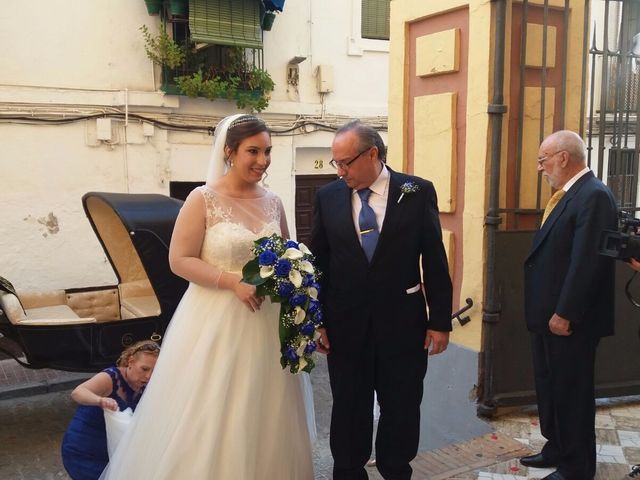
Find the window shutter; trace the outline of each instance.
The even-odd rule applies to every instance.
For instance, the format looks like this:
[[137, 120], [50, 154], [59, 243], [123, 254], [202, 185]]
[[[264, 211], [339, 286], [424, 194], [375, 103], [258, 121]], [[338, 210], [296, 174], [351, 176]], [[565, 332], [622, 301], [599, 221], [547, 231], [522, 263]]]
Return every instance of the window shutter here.
[[389, 40], [390, 9], [390, 0], [362, 0], [362, 9], [361, 36], [364, 38]]
[[262, 30], [260, 26], [261, 13], [259, 0], [189, 0], [189, 26], [192, 40], [196, 42], [252, 48], [262, 48]]

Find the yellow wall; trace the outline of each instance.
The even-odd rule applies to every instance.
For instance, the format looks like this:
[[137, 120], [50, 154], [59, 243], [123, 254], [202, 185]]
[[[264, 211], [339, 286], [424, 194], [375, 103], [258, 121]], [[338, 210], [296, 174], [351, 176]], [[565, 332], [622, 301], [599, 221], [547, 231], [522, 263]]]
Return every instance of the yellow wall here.
[[[449, 251], [462, 249], [463, 264], [460, 304], [469, 296], [475, 302], [470, 314], [472, 321], [463, 328], [455, 323], [452, 341], [478, 351], [481, 347], [482, 312], [485, 278], [485, 250], [484, 217], [488, 209], [490, 145], [488, 104], [492, 101], [494, 30], [491, 0], [441, 0], [437, 1], [411, 0], [392, 0], [391, 5], [390, 48], [388, 163], [395, 169], [407, 171], [408, 133], [414, 129], [422, 135], [415, 135], [414, 150], [429, 148], [430, 158], [441, 158], [442, 163], [426, 160], [414, 167], [415, 173], [434, 181], [439, 197], [441, 216], [444, 222], [451, 215], [461, 215], [456, 210], [455, 185], [459, 178], [464, 178], [464, 210], [462, 214], [462, 243], [450, 232], [444, 232]], [[468, 73], [465, 120], [466, 127], [464, 172], [455, 172], [456, 151], [455, 144], [456, 125], [452, 109], [456, 104], [456, 93], [408, 98], [408, 24], [463, 8], [469, 9]], [[581, 98], [584, 2], [570, 0], [567, 77], [564, 128], [578, 130]], [[522, 175], [520, 184], [522, 207], [532, 208], [536, 197], [537, 177], [535, 166], [539, 136], [539, 115], [541, 88], [528, 86], [525, 90]], [[416, 74], [422, 76], [458, 71], [459, 60], [456, 56], [459, 39], [455, 30], [447, 29], [437, 35], [431, 35], [416, 41]], [[517, 65], [519, 58], [511, 59], [511, 30], [512, 4], [508, 1], [505, 46], [505, 72], [504, 103], [511, 109], [510, 98], [511, 64]], [[505, 207], [505, 183], [508, 155], [509, 142], [516, 142], [516, 138], [509, 138], [509, 113], [503, 116], [502, 150], [501, 207]], [[541, 29], [530, 21], [527, 62], [531, 66], [541, 63]], [[551, 133], [558, 112], [554, 111], [553, 102], [562, 92], [548, 87], [545, 94], [545, 134]], [[560, 65], [563, 60], [548, 50], [547, 61]], [[409, 105], [414, 106], [414, 125], [407, 125]], [[555, 43], [558, 32], [550, 28], [547, 43]], [[562, 8], [565, 0], [549, 0], [549, 6]], [[548, 187], [543, 185], [542, 202], [548, 197]]]
[[[436, 2], [426, 2], [422, 0], [392, 0], [391, 5], [390, 54], [389, 129], [389, 147], [388, 160], [393, 169], [405, 169], [408, 128], [405, 123], [408, 102], [406, 85], [407, 65], [405, 40], [407, 32], [407, 23], [444, 12], [469, 7], [469, 38], [468, 70], [472, 76], [468, 83], [466, 113], [465, 172], [463, 226], [463, 242], [452, 239], [450, 232], [444, 232], [449, 248], [463, 249], [464, 266], [460, 302], [463, 306], [465, 298], [470, 297], [474, 302], [473, 308], [469, 311], [472, 321], [462, 328], [455, 321], [452, 341], [475, 350], [480, 350], [484, 268], [484, 235], [483, 224], [486, 211], [486, 190], [488, 121], [487, 108], [489, 89], [490, 62], [491, 2], [487, 0], [467, 2], [456, 0], [440, 0]], [[421, 138], [422, 142], [428, 142], [432, 158], [444, 159], [439, 170], [435, 164], [422, 171], [416, 166], [416, 174], [434, 181], [438, 193], [441, 212], [448, 212], [455, 208], [455, 197], [447, 194], [453, 187], [451, 182], [456, 180], [458, 176], [452, 166], [456, 164], [446, 160], [455, 158], [456, 152], [450, 141], [452, 120], [442, 122], [446, 137], [437, 142], [432, 138]], [[433, 131], [434, 118], [452, 118], [451, 105], [456, 99], [438, 95], [436, 100], [415, 99], [416, 102], [442, 103], [442, 117], [432, 114], [429, 120], [420, 116], [416, 109], [416, 131]], [[455, 34], [449, 32], [444, 34], [455, 41]], [[448, 65], [450, 56], [446, 55], [442, 65]], [[418, 146], [419, 141], [416, 135], [415, 149], [422, 148]], [[427, 59], [417, 59], [418, 65]]]

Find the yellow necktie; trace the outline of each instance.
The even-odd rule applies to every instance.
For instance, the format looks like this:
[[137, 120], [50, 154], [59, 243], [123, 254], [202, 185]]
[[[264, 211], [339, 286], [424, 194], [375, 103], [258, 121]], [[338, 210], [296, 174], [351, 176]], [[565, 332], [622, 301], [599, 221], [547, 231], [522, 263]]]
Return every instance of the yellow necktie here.
[[562, 199], [566, 192], [562, 188], [561, 190], [556, 191], [549, 200], [545, 208], [542, 220], [541, 225], [542, 226], [552, 211], [559, 202]]

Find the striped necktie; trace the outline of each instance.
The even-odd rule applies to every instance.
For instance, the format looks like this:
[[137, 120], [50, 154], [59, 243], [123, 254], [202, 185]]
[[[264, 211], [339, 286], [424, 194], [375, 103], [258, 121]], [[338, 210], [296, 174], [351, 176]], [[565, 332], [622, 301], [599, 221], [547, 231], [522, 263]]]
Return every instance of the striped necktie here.
[[359, 224], [362, 247], [369, 262], [371, 262], [377, 243], [379, 236], [379, 232], [375, 213], [369, 204], [368, 201], [371, 191], [368, 187], [357, 191], [358, 194], [361, 200], [362, 207], [359, 214]]
[[542, 226], [555, 207], [566, 193], [563, 189], [559, 189], [561, 190], [556, 191], [549, 200], [545, 208], [542, 220], [541, 225]]

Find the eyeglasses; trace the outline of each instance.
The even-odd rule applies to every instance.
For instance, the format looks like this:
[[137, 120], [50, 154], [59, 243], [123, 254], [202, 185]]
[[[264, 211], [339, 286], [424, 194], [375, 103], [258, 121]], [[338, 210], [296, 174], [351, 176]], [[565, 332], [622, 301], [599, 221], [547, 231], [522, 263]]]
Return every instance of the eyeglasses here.
[[371, 145], [364, 150], [359, 153], [353, 158], [351, 160], [345, 161], [337, 161], [333, 159], [329, 162], [332, 167], [336, 169], [340, 168], [344, 170], [347, 170], [352, 163], [356, 161], [359, 157], [368, 151], [373, 147]]
[[542, 166], [545, 161], [551, 158], [559, 153], [563, 151], [564, 150], [559, 150], [554, 153], [546, 155], [542, 157], [538, 157], [537, 162], [539, 166]]

